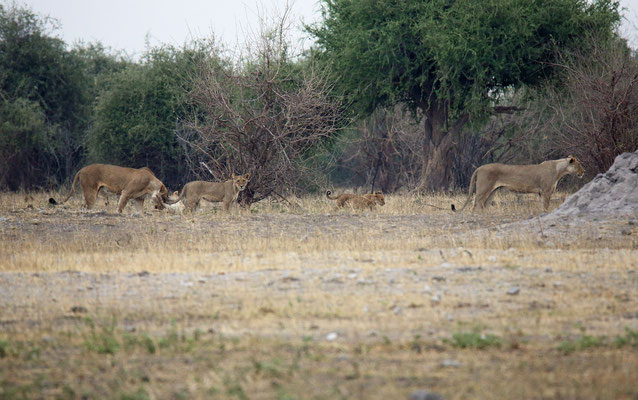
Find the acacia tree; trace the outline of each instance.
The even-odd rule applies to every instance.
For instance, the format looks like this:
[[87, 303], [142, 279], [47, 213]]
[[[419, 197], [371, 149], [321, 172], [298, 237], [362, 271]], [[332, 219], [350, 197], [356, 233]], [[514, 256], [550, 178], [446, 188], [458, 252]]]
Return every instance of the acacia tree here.
[[582, 0], [494, 0], [488, 1], [466, 0], [384, 0], [366, 1], [344, 0], [323, 0], [323, 22], [307, 29], [316, 39], [315, 54], [336, 70], [340, 88], [359, 115], [367, 115], [380, 106], [404, 104], [414, 111], [420, 111], [424, 118], [420, 188], [428, 190], [445, 189], [451, 184], [455, 137], [471, 119], [479, 119], [497, 112], [510, 112], [516, 108], [503, 103], [504, 94], [525, 85], [537, 85], [553, 74], [556, 50], [578, 46], [587, 32], [595, 31], [602, 38], [611, 37], [619, 18], [617, 0], [596, 0], [589, 2]]

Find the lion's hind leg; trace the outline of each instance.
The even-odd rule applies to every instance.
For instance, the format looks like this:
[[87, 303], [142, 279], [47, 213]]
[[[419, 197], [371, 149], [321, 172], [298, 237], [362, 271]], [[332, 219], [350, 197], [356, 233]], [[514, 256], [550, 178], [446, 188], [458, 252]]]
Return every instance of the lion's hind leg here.
[[84, 205], [87, 209], [91, 209], [95, 203], [97, 199], [98, 193], [100, 188], [93, 185], [87, 183], [81, 182], [81, 185], [83, 193], [84, 201], [85, 199]]
[[477, 184], [477, 190], [476, 195], [474, 201], [473, 210], [474, 212], [478, 206], [478, 209], [484, 209], [492, 198], [495, 192], [498, 187], [494, 187], [493, 185], [489, 186], [487, 190], [480, 188]]
[[200, 199], [195, 199], [195, 200], [187, 198], [184, 201], [185, 207], [190, 213], [194, 213], [197, 209], [198, 208], [200, 203]]

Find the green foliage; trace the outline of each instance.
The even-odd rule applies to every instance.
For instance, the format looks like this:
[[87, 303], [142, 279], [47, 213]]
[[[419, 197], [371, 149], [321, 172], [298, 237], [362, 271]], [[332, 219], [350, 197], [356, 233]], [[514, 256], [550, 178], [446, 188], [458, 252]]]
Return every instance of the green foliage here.
[[114, 316], [109, 322], [102, 325], [97, 329], [95, 324], [92, 320], [87, 318], [85, 321], [89, 326], [90, 330], [85, 339], [85, 345], [88, 350], [96, 352], [99, 354], [115, 354], [120, 348], [120, 343], [115, 334], [116, 320]]
[[479, 112], [498, 98], [506, 88], [537, 84], [551, 74], [557, 49], [578, 45], [589, 32], [604, 32], [609, 37], [619, 20], [617, 1], [599, 0], [589, 3], [579, 0], [493, 0], [487, 1], [465, 0], [420, 0], [416, 1], [382, 0], [353, 1], [349, 0], [324, 0], [323, 5], [323, 24], [308, 28], [317, 40], [316, 55], [338, 72], [342, 89], [360, 112], [369, 113], [379, 106], [405, 103], [413, 109], [448, 108], [451, 115], [472, 111]]
[[626, 332], [624, 336], [617, 336], [614, 341], [615, 346], [618, 347], [631, 346], [638, 349], [638, 330], [633, 330], [626, 326], [625, 331]]
[[0, 358], [4, 358], [8, 356], [10, 347], [9, 342], [6, 340], [0, 340]]
[[181, 184], [186, 173], [182, 149], [174, 133], [177, 123], [186, 113], [190, 80], [200, 63], [208, 59], [209, 49], [205, 43], [199, 43], [191, 48], [178, 49], [168, 46], [150, 50], [141, 64], [130, 65], [120, 72], [113, 74], [98, 97], [95, 113], [94, 125], [90, 135], [90, 161], [95, 162], [105, 162], [132, 167], [148, 166], [166, 184], [172, 185]]
[[18, 189], [26, 183], [36, 181], [34, 175], [48, 172], [43, 164], [42, 160], [52, 160], [54, 153], [51, 148], [52, 131], [46, 123], [46, 117], [42, 108], [38, 103], [24, 98], [10, 99], [0, 93], [0, 186], [7, 186], [12, 189]]
[[[27, 9], [14, 6], [5, 7], [0, 4], [0, 156], [0, 186], [14, 189], [49, 185], [58, 180], [66, 179], [84, 159], [84, 135], [90, 119], [98, 68], [88, 68], [92, 57], [103, 61], [109, 58], [100, 46], [94, 46], [85, 50], [67, 51], [65, 43], [50, 33], [56, 29], [55, 21], [40, 17]], [[108, 68], [101, 68], [99, 74]]]
[[[638, 332], [626, 327], [625, 330], [625, 335], [617, 336], [612, 340], [607, 336], [593, 336], [585, 334], [576, 338], [562, 341], [558, 346], [558, 350], [567, 354], [588, 349], [608, 346], [612, 345], [617, 348], [621, 348], [627, 346], [638, 348]], [[584, 327], [580, 330], [584, 331]]]
[[124, 394], [121, 395], [120, 399], [123, 400], [146, 400], [150, 399], [150, 397], [148, 393], [144, 388], [140, 387], [138, 390], [133, 393], [129, 394], [128, 393]]
[[489, 347], [500, 347], [502, 343], [502, 339], [495, 335], [491, 334], [485, 334], [475, 330], [471, 332], [458, 332], [453, 334], [450, 342], [454, 347], [476, 349], [485, 349]]
[[559, 350], [565, 353], [570, 353], [596, 347], [600, 347], [604, 345], [606, 341], [605, 337], [596, 337], [588, 335], [584, 335], [574, 340], [566, 340], [561, 342], [558, 347]]

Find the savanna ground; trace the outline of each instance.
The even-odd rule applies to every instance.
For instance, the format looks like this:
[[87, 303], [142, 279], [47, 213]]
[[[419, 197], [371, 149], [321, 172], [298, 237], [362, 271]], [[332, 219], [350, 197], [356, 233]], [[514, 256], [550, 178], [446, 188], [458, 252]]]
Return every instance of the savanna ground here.
[[[78, 195], [66, 207], [48, 207], [46, 192], [25, 200], [25, 194], [0, 194], [0, 398], [166, 399], [171, 398], [288, 399], [406, 399], [420, 389], [438, 393], [446, 399], [637, 399], [638, 391], [638, 216], [612, 217], [607, 216], [549, 220], [542, 219], [540, 200], [532, 195], [499, 194], [488, 211], [476, 214], [447, 212], [450, 201], [461, 204], [465, 195], [391, 195], [377, 212], [334, 211], [334, 203], [318, 195], [282, 203], [262, 203], [226, 214], [210, 204], [193, 215], [180, 216], [149, 210], [140, 214], [129, 204], [122, 216], [115, 213], [114, 199], [107, 208], [101, 199], [94, 210], [84, 212]], [[553, 209], [565, 193], [554, 195]]]

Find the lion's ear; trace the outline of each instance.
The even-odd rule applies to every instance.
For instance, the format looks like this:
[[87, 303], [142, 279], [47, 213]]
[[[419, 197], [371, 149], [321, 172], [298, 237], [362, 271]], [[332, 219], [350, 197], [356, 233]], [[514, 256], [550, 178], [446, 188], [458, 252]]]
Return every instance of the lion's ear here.
[[570, 161], [569, 160], [570, 165], [572, 162], [573, 164], [575, 160], [573, 156], [570, 155], [569, 157]]
[[247, 173], [244, 175], [245, 179], [249, 180], [251, 177], [251, 173]]
[[238, 177], [233, 173], [232, 174], [232, 178], [235, 179]]

